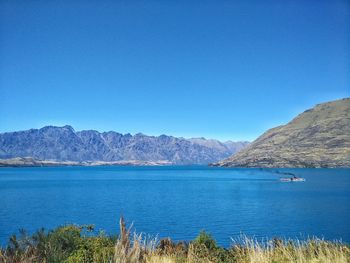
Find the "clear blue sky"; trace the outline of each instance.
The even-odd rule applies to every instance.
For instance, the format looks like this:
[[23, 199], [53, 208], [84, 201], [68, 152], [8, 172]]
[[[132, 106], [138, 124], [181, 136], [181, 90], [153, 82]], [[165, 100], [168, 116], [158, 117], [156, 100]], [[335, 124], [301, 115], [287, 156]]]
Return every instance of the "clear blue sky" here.
[[265, 130], [288, 121], [298, 113], [318, 103], [350, 96], [350, 1], [303, 0], [299, 1], [181, 1], [131, 1], [74, 1], [12, 1], [1, 0], [0, 8], [0, 132], [37, 128], [48, 124], [57, 125], [71, 124], [76, 130], [86, 129], [107, 130], [154, 135], [167, 134], [186, 137], [200, 137], [239, 140], [253, 140]]

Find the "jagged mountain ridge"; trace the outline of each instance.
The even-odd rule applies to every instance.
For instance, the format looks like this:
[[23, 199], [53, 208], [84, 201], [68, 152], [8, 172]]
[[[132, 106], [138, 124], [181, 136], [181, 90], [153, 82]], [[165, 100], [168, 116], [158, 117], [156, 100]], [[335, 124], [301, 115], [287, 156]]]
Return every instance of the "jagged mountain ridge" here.
[[244, 149], [235, 155], [220, 162], [215, 164], [216, 166], [235, 167], [350, 167], [350, 98], [338, 100], [316, 105], [314, 108], [307, 110], [299, 115], [287, 124], [270, 129]]
[[215, 140], [207, 140], [201, 137], [199, 142], [195, 139], [187, 139], [164, 135], [156, 136], [149, 136], [139, 133], [134, 135], [128, 134], [122, 134], [114, 131], [104, 132], [100, 132], [93, 130], [75, 131], [71, 126], [67, 125], [62, 127], [51, 126], [47, 126], [40, 129], [32, 129], [23, 131], [0, 133], [0, 158], [31, 157], [42, 160], [71, 161], [108, 161], [136, 160], [145, 161], [156, 161], [165, 160], [175, 164], [206, 164], [212, 162], [218, 161], [231, 155], [246, 146], [248, 142], [230, 142], [225, 143]]

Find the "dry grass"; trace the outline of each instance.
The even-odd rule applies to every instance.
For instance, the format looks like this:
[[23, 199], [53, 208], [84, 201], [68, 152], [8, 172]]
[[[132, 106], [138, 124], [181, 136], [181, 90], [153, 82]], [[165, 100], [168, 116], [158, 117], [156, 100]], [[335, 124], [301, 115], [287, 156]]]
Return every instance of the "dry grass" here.
[[287, 262], [307, 263], [311, 262], [324, 263], [332, 262], [337, 263], [343, 263], [350, 262], [350, 251], [349, 246], [336, 242], [329, 242], [319, 239], [312, 239], [304, 241], [284, 241], [276, 239], [268, 241], [264, 243], [260, 243], [253, 239], [245, 238], [243, 246], [244, 249], [236, 249], [241, 252], [236, 254], [241, 255], [237, 262], [262, 263]]
[[[235, 244], [229, 249], [218, 248], [213, 251], [203, 246], [193, 243], [189, 245], [186, 256], [170, 255], [153, 255], [144, 262], [151, 263], [215, 263], [219, 262], [246, 263], [333, 263], [350, 263], [350, 250], [349, 246], [336, 242], [329, 242], [318, 239], [312, 239], [305, 241], [289, 241], [285, 242], [280, 240], [273, 240], [262, 243], [252, 239], [244, 238], [243, 243]], [[218, 253], [217, 249], [222, 250]]]
[[147, 238], [140, 234], [133, 233], [131, 240], [131, 233], [132, 225], [127, 229], [123, 216], [122, 218], [121, 216], [119, 226], [120, 224], [120, 234], [115, 246], [114, 261], [116, 263], [133, 263], [144, 262], [146, 257], [155, 254], [157, 241], [156, 239], [151, 239]]
[[345, 263], [350, 262], [350, 250], [349, 246], [339, 242], [330, 242], [319, 239], [311, 239], [304, 241], [295, 240], [285, 241], [278, 239], [269, 240], [265, 242], [259, 242], [254, 239], [250, 239], [242, 236], [239, 240], [233, 241], [233, 245], [229, 249], [219, 248], [209, 234], [202, 234], [187, 246], [183, 242], [175, 243], [168, 239], [161, 240], [156, 247], [154, 241], [152, 246], [146, 246], [140, 235], [134, 235], [132, 247], [127, 237], [130, 237], [130, 229], [126, 231], [125, 222], [121, 219], [120, 224], [121, 234], [116, 247], [116, 258], [123, 258], [124, 261], [115, 261], [117, 262], [128, 263], [140, 262], [151, 263], [217, 263], [221, 262], [234, 263], [290, 263], [294, 262], [299, 263]]

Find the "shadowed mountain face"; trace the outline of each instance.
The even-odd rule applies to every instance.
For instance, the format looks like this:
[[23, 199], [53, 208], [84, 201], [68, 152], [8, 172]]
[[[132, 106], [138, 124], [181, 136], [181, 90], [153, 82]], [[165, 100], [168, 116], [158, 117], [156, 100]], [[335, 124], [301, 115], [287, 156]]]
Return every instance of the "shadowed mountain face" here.
[[348, 98], [317, 105], [313, 108], [306, 111], [299, 115], [288, 124], [271, 129], [266, 132], [246, 148], [235, 155], [214, 165], [232, 167], [350, 167], [350, 99]]
[[140, 133], [133, 136], [129, 134], [121, 134], [113, 131], [100, 133], [99, 131], [90, 130], [75, 132], [71, 126], [58, 127], [52, 126], [47, 126], [40, 129], [33, 129], [24, 131], [4, 133], [0, 134], [0, 158], [31, 157], [42, 160], [71, 161], [107, 161], [105, 162], [128, 160], [153, 161], [165, 160], [177, 164], [206, 164], [212, 162], [218, 161], [231, 155], [248, 145], [248, 142], [231, 142], [223, 143], [216, 140], [207, 140], [203, 138], [197, 139], [186, 139], [163, 135], [159, 136], [147, 136]]

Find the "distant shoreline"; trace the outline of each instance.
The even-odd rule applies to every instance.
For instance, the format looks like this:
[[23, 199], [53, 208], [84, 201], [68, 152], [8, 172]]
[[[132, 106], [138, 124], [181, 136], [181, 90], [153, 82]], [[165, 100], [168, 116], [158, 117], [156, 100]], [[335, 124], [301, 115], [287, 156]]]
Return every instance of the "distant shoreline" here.
[[159, 166], [172, 165], [172, 163], [168, 161], [163, 160], [157, 161], [149, 161], [133, 160], [113, 161], [109, 162], [103, 161], [86, 161], [82, 162], [70, 161], [62, 161], [42, 160], [38, 160], [31, 157], [16, 157], [18, 158], [4, 159], [0, 159], [0, 167], [14, 167], [12, 168], [21, 167], [64, 167], [75, 166], [79, 167], [110, 166]]
[[[300, 167], [302, 166], [294, 167], [265, 167], [249, 166], [245, 167], [219, 166], [211, 163], [207, 164], [175, 164], [165, 160], [155, 161], [130, 160], [112, 161], [84, 161], [80, 162], [76, 161], [65, 161], [45, 160], [41, 160], [30, 157], [15, 157], [17, 158], [0, 159], [0, 168], [19, 168], [42, 167], [88, 167], [111, 166], [132, 166], [136, 167], [141, 166], [157, 167], [162, 166], [204, 166], [210, 168], [235, 169], [259, 169], [263, 170], [280, 169], [334, 169], [349, 169], [350, 167]], [[276, 173], [286, 174], [285, 173], [277, 171]]]

